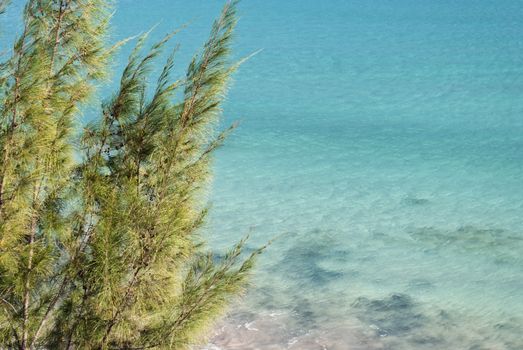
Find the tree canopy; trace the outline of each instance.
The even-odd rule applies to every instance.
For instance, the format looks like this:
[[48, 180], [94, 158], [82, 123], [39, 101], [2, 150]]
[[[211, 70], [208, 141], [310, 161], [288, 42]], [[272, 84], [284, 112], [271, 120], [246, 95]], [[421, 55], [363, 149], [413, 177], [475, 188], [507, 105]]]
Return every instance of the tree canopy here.
[[198, 235], [208, 210], [203, 196], [210, 176], [210, 158], [234, 126], [220, 133], [214, 132], [229, 78], [239, 65], [228, 58], [236, 20], [236, 0], [227, 3], [212, 27], [209, 38], [200, 52], [189, 63], [185, 77], [176, 80], [172, 78], [176, 49], [169, 55], [157, 80], [151, 83], [150, 73], [176, 32], [168, 34], [160, 41], [148, 46], [147, 33], [139, 37], [124, 69], [116, 91], [102, 102], [101, 115], [86, 126], [78, 122], [81, 109], [91, 101], [98, 82], [107, 77], [107, 67], [120, 43], [107, 45], [111, 5], [104, 0], [28, 0], [23, 12], [22, 30], [0, 66], [0, 348], [105, 349], [185, 348], [202, 337], [202, 331], [245, 286], [259, 249], [243, 258], [244, 239], [219, 259], [209, 252]]

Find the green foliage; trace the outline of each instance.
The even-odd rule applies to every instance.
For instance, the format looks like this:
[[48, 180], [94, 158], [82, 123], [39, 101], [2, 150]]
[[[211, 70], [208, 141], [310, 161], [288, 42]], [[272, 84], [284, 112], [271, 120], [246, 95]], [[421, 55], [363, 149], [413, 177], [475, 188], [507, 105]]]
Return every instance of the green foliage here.
[[207, 214], [203, 195], [210, 175], [210, 157], [233, 127], [217, 135], [214, 130], [229, 77], [238, 66], [228, 62], [231, 38], [236, 22], [235, 2], [228, 3], [215, 23], [203, 50], [191, 60], [185, 79], [172, 81], [175, 51], [169, 56], [157, 81], [152, 87], [148, 83], [149, 72], [174, 32], [145, 51], [147, 34], [141, 36], [124, 69], [117, 92], [102, 104], [102, 118], [84, 127], [79, 139], [78, 117], [80, 108], [91, 99], [95, 84], [106, 76], [106, 66], [118, 44], [107, 48], [105, 34], [108, 27], [110, 6], [104, 0], [29, 0], [23, 13], [23, 31], [14, 44], [11, 55], [0, 67], [0, 247], [0, 348], [67, 348], [96, 349], [119, 348], [167, 348], [182, 349], [201, 339], [202, 332], [244, 287], [258, 250], [242, 261], [243, 240], [220, 260], [205, 252], [197, 234]]

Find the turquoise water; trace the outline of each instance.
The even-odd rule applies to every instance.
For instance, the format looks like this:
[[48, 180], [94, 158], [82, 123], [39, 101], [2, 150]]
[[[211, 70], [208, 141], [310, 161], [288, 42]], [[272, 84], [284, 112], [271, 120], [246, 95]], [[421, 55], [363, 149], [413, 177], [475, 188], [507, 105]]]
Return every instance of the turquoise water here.
[[[241, 3], [236, 52], [238, 57], [263, 49], [237, 73], [225, 110], [225, 123], [238, 119], [243, 124], [217, 156], [212, 197], [213, 209], [206, 233], [217, 250], [250, 233], [252, 248], [279, 236], [261, 260], [251, 289], [225, 322], [218, 325], [210, 349], [523, 349], [523, 183], [521, 179], [523, 168], [523, 1], [392, 1], [262, 1], [246, 0]], [[190, 26], [179, 38], [184, 45], [179, 59], [183, 63], [204, 39], [211, 19], [219, 12], [220, 1], [121, 1], [115, 19], [118, 35], [130, 35], [159, 21], [158, 35], [189, 20]]]
[[[205, 233], [216, 250], [226, 247], [250, 232], [250, 247], [256, 247], [275, 237], [279, 237], [262, 257], [252, 287], [226, 320], [218, 325], [207, 349], [523, 349], [523, 145], [523, 1], [333, 0], [320, 1], [244, 0], [240, 6], [241, 17], [235, 49], [237, 57], [264, 49], [239, 70], [226, 104], [224, 125], [239, 118], [241, 126], [217, 155], [212, 196], [213, 210]], [[153, 0], [147, 1], [119, 0], [114, 19], [116, 38], [128, 37], [159, 23], [154, 35], [158, 36], [189, 21], [191, 26], [180, 34], [180, 73], [193, 52], [204, 41], [212, 19], [218, 14], [222, 1]], [[119, 65], [128, 51], [123, 50]]]
[[399, 1], [244, 1], [238, 43], [240, 51], [265, 49], [239, 72], [225, 114], [243, 117], [243, 126], [217, 158], [213, 216], [210, 225], [214, 241], [221, 243], [250, 231], [255, 245], [284, 232], [264, 257], [253, 288], [237, 312], [219, 333], [214, 343], [221, 348], [250, 349], [523, 349], [523, 184], [521, 178], [523, 167], [523, 35], [522, 1]]

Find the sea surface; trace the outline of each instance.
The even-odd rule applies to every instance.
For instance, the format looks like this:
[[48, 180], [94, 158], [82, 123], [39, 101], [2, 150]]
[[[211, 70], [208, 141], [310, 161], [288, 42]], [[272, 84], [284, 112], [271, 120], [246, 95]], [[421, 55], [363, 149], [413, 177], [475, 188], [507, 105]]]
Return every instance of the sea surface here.
[[[225, 106], [223, 127], [238, 119], [242, 124], [216, 156], [212, 193], [208, 197], [214, 205], [204, 233], [211, 248], [219, 252], [250, 233], [249, 250], [276, 238], [260, 260], [249, 291], [232, 308], [228, 317], [216, 325], [206, 349], [379, 349], [402, 350], [420, 349], [523, 350], [523, 0], [496, 0], [243, 0], [238, 8], [241, 15], [234, 50], [237, 59], [263, 48], [237, 72]], [[118, 0], [113, 22], [114, 39], [135, 35], [158, 24], [152, 35], [155, 39], [187, 22], [188, 26], [177, 38], [181, 45], [177, 71], [182, 74], [192, 54], [204, 42], [213, 18], [218, 15], [223, 1], [207, 0]], [[119, 73], [130, 48], [123, 48], [115, 68]]]

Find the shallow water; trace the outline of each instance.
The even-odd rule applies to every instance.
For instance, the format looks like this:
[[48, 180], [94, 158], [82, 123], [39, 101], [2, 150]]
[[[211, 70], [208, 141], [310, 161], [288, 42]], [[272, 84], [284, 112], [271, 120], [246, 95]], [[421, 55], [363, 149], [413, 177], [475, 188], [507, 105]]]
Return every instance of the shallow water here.
[[[240, 46], [267, 48], [240, 72], [227, 109], [228, 115], [246, 115], [243, 126], [219, 155], [213, 199], [215, 204], [210, 227], [215, 243], [251, 231], [254, 246], [283, 233], [261, 260], [254, 286], [234, 313], [217, 332], [213, 345], [225, 349], [523, 349], [523, 240], [522, 125], [523, 100], [519, 97], [523, 86], [523, 27], [518, 20], [523, 13], [522, 2], [467, 1], [463, 2], [353, 1], [305, 2], [299, 9], [295, 2], [244, 3]], [[251, 32], [265, 33], [261, 39]]]
[[[241, 127], [218, 154], [212, 197], [213, 207], [207, 234], [216, 250], [226, 246], [250, 232], [253, 248], [279, 236], [261, 260], [250, 291], [219, 326], [207, 349], [523, 349], [523, 184], [520, 178], [523, 170], [523, 50], [522, 1], [464, 1], [282, 1], [242, 1], [236, 53], [240, 56], [264, 48], [238, 72], [225, 109], [226, 121], [241, 119]], [[177, 24], [194, 17], [194, 24], [180, 40], [202, 42], [208, 21], [220, 6], [214, 3], [207, 11], [208, 2], [158, 1], [158, 8], [145, 17], [152, 24], [173, 8]], [[118, 21], [139, 11], [142, 5], [130, 1], [116, 19], [127, 31], [132, 26]]]
[[[265, 49], [240, 69], [225, 108], [226, 123], [240, 118], [241, 126], [217, 156], [212, 196], [213, 209], [206, 232], [213, 248], [222, 249], [249, 232], [251, 248], [279, 236], [260, 261], [251, 289], [216, 330], [207, 349], [477, 349], [523, 350], [523, 187], [521, 176], [523, 169], [523, 2], [519, 0], [494, 1], [344, 0], [315, 1], [245, 0], [241, 3], [236, 52], [239, 57], [261, 48]], [[218, 12], [222, 2], [167, 0], [142, 1], [120, 0], [114, 21], [116, 38], [130, 36], [160, 22], [154, 36], [191, 21], [190, 27], [181, 34], [180, 72], [195, 48], [204, 41], [211, 20]]]

